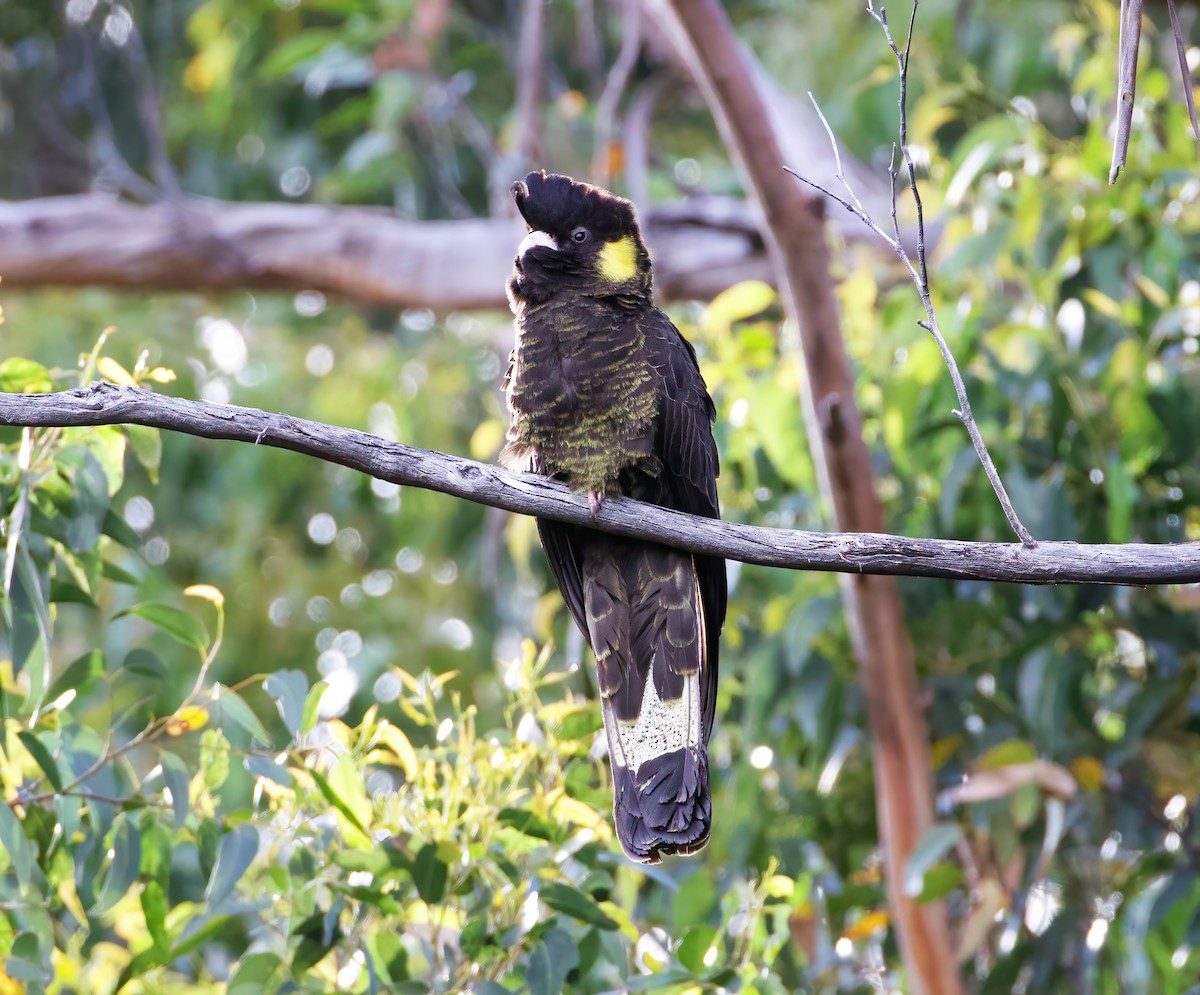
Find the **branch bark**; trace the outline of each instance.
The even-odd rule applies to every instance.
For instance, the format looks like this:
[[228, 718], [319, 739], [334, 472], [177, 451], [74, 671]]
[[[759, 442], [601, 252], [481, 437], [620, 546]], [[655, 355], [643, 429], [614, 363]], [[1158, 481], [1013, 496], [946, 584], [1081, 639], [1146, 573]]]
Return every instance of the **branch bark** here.
[[1144, 8], [1144, 0], [1120, 0], [1120, 24], [1117, 81], [1117, 99], [1115, 123], [1115, 134], [1109, 178], [1109, 185], [1115, 184], [1119, 173], [1126, 162], [1131, 132], [1137, 77], [1137, 66]]
[[1200, 543], [1095, 545], [1044, 541], [1032, 550], [1019, 544], [911, 538], [878, 534], [830, 534], [768, 528], [697, 517], [623, 498], [609, 498], [593, 518], [586, 498], [543, 476], [513, 472], [464, 458], [390, 442], [364, 432], [245, 407], [171, 397], [143, 389], [98, 382], [89, 387], [48, 394], [0, 394], [0, 425], [45, 427], [137, 424], [213, 440], [230, 440], [288, 450], [347, 467], [393, 483], [436, 491], [476, 503], [763, 566], [856, 574], [898, 575], [1040, 584], [1078, 583], [1135, 585], [1200, 582]]
[[[855, 401], [853, 376], [841, 336], [823, 220], [825, 201], [810, 199], [785, 175], [778, 137], [725, 11], [717, 0], [649, 0], [669, 32], [679, 39], [729, 150], [740, 160], [744, 181], [760, 207], [786, 310], [798, 326], [808, 385], [806, 400], [809, 439], [838, 528], [882, 532], [883, 514]], [[895, 581], [880, 575], [844, 579], [842, 588], [871, 727], [878, 816], [892, 919], [913, 991], [934, 995], [963, 991], [943, 904], [919, 904], [902, 889], [904, 863], [935, 816], [927, 729], [918, 699], [912, 646], [905, 628]]]
[[[139, 206], [96, 194], [0, 203], [0, 270], [7, 290], [56, 286], [106, 286], [126, 290], [316, 290], [366, 304], [400, 308], [429, 308], [437, 312], [507, 307], [503, 289], [524, 227], [513, 219], [412, 222], [381, 209], [278, 203], [237, 204], [192, 199]], [[709, 299], [738, 281], [773, 277], [756, 221], [742, 201], [705, 199], [646, 209], [643, 224], [655, 262], [656, 287], [663, 300]]]

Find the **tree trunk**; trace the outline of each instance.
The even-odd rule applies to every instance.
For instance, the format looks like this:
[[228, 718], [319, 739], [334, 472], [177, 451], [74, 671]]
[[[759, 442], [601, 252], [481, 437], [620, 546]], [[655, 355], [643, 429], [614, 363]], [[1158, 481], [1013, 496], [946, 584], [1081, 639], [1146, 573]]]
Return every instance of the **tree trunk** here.
[[[766, 109], [743, 58], [733, 28], [717, 0], [647, 0], [686, 53], [728, 147], [741, 164], [745, 185], [762, 211], [766, 236], [786, 312], [797, 325], [808, 384], [805, 401], [809, 437], [822, 487], [838, 529], [882, 533], [884, 519], [854, 398], [854, 380], [841, 336], [823, 224], [823, 201], [810, 199], [784, 170], [779, 144]], [[933, 995], [962, 991], [944, 907], [939, 903], [920, 905], [903, 892], [904, 861], [934, 818], [933, 791], [925, 721], [918, 699], [912, 647], [905, 628], [895, 579], [880, 576], [843, 576], [842, 590], [872, 731], [878, 816], [892, 918], [913, 991]]]

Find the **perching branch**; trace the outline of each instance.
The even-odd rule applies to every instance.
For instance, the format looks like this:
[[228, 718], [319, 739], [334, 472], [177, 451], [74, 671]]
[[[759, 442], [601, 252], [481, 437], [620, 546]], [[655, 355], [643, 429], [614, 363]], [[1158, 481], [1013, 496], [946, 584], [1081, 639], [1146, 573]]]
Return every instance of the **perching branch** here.
[[1200, 543], [1111, 545], [1044, 542], [1032, 548], [1016, 544], [914, 538], [868, 533], [829, 534], [769, 528], [700, 518], [623, 498], [611, 498], [593, 519], [585, 497], [546, 477], [509, 471], [456, 456], [390, 442], [364, 432], [250, 408], [170, 397], [142, 389], [97, 382], [88, 387], [48, 394], [0, 394], [0, 424], [16, 426], [86, 426], [138, 424], [204, 438], [245, 442], [289, 450], [347, 467], [393, 483], [432, 490], [481, 504], [758, 565], [857, 574], [900, 575], [1039, 584], [1081, 583], [1122, 585], [1200, 583]]
[[950, 374], [959, 404], [954, 413], [967, 430], [977, 455], [1011, 528], [1026, 547], [1035, 547], [1037, 543], [1019, 519], [991, 457], [974, 417], [965, 385], [953, 354], [939, 326], [932, 302], [928, 275], [924, 212], [916, 177], [916, 171], [907, 138], [907, 86], [909, 58], [919, 0], [914, 0], [905, 49], [901, 52], [892, 35], [884, 7], [875, 8], [872, 0], [868, 0], [867, 10], [881, 27], [897, 62], [899, 78], [899, 147], [916, 207], [918, 237], [915, 264], [901, 237], [898, 220], [896, 183], [898, 172], [895, 145], [890, 164], [892, 233], [886, 232], [867, 212], [842, 170], [839, 148], [833, 132], [815, 100], [810, 96], [828, 135], [837, 167], [836, 177], [847, 191], [848, 199], [835, 194], [819, 184], [786, 167], [791, 175], [836, 201], [885, 241], [904, 265], [917, 290], [926, 314], [926, 320], [918, 322], [933, 338]]

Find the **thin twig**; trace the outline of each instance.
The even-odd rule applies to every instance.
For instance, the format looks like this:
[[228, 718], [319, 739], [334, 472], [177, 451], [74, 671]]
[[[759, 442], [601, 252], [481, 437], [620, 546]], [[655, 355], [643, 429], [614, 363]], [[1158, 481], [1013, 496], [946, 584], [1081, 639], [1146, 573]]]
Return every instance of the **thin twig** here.
[[897, 63], [899, 78], [899, 150], [908, 173], [909, 185], [916, 207], [918, 237], [915, 264], [899, 234], [896, 181], [898, 172], [895, 145], [888, 172], [891, 183], [891, 215], [894, 234], [890, 234], [869, 215], [843, 172], [838, 144], [833, 132], [815, 99], [809, 94], [828, 136], [835, 160], [836, 177], [846, 190], [849, 199], [841, 197], [792, 170], [784, 167], [794, 177], [839, 203], [887, 243], [907, 270], [919, 294], [926, 316], [926, 320], [918, 322], [933, 338], [951, 377], [959, 405], [953, 412], [965, 427], [981, 464], [1011, 528], [1026, 547], [1033, 548], [1038, 544], [1020, 520], [1000, 477], [974, 418], [964, 382], [953, 354], [939, 327], [932, 302], [928, 275], [924, 212], [916, 176], [916, 170], [908, 142], [907, 119], [907, 78], [913, 32], [919, 0], [914, 0], [907, 39], [902, 53], [891, 34], [885, 7], [875, 8], [872, 0], [868, 0], [867, 11], [880, 26]]
[[1191, 125], [1193, 138], [1200, 140], [1200, 124], [1198, 124], [1190, 69], [1188, 64], [1185, 41], [1176, 8], [1175, 0], [1167, 0], [1168, 10], [1173, 31], [1185, 99]]
[[[108, 383], [94, 383], [90, 387], [41, 395], [0, 394], [0, 424], [38, 426], [139, 424], [209, 439], [232, 440], [294, 451], [399, 484], [437, 491], [477, 503], [705, 554], [768, 566], [859, 574], [883, 574], [1042, 584], [1090, 583], [1126, 585], [1200, 583], [1200, 544], [1083, 544], [1047, 541], [1033, 547], [1018, 544], [911, 538], [872, 533], [830, 534], [767, 528], [697, 517], [624, 498], [610, 498], [593, 517], [586, 497], [551, 479], [387, 441], [359, 431], [243, 407], [188, 400]], [[153, 723], [121, 751], [141, 743], [156, 730]]]

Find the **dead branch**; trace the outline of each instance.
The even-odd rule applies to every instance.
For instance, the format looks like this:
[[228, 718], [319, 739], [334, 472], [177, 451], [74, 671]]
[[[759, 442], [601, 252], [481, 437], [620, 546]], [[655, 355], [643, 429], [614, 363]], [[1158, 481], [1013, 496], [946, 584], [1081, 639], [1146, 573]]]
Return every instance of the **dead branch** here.
[[1127, 585], [1200, 583], [1200, 543], [1095, 545], [1044, 541], [1032, 550], [1017, 543], [992, 543], [900, 537], [876, 533], [830, 534], [778, 529], [700, 518], [623, 498], [608, 499], [593, 519], [586, 498], [545, 477], [511, 472], [464, 458], [387, 441], [364, 432], [250, 408], [176, 398], [141, 389], [97, 382], [88, 387], [48, 394], [0, 394], [0, 425], [43, 427], [137, 424], [208, 439], [237, 441], [288, 450], [347, 467], [393, 483], [436, 491], [486, 506], [556, 520], [683, 549], [766, 566], [855, 574], [881, 574], [1040, 584], [1086, 583]]
[[1191, 73], [1188, 63], [1186, 51], [1186, 44], [1176, 8], [1175, 0], [1166, 0], [1175, 43], [1177, 59], [1181, 76], [1181, 80], [1193, 138], [1200, 140], [1200, 123], [1198, 123], [1191, 77]]
[[914, 0], [904, 52], [900, 51], [892, 35], [884, 7], [877, 8], [868, 0], [867, 10], [881, 27], [898, 66], [899, 82], [899, 148], [905, 167], [916, 210], [917, 236], [915, 263], [901, 236], [897, 212], [897, 165], [894, 145], [890, 169], [892, 234], [887, 233], [865, 209], [852, 184], [843, 173], [838, 143], [816, 100], [809, 95], [824, 127], [833, 152], [836, 169], [835, 177], [845, 189], [849, 199], [838, 196], [815, 182], [785, 167], [790, 174], [839, 203], [880, 237], [895, 253], [906, 269], [919, 294], [927, 319], [919, 323], [933, 338], [950, 374], [959, 404], [954, 413], [966, 429], [977, 455], [1011, 528], [1026, 546], [1037, 544], [1020, 520], [996, 468], [973, 415], [966, 388], [953, 353], [940, 329], [932, 302], [928, 274], [924, 211], [913, 160], [907, 138], [907, 89], [909, 57], [919, 0]]
[[1110, 185], [1115, 183], [1121, 168], [1125, 166], [1130, 138], [1137, 78], [1137, 62], [1139, 53], [1144, 0], [1121, 0], [1117, 84], [1116, 132], [1109, 178]]
[[[504, 287], [523, 228], [517, 220], [504, 218], [425, 222], [406, 221], [383, 209], [280, 203], [231, 203], [193, 199], [136, 205], [96, 194], [0, 203], [0, 272], [7, 290], [56, 286], [104, 286], [131, 291], [315, 290], [355, 302], [397, 308], [429, 308], [436, 312], [505, 307]], [[642, 223], [654, 258], [656, 291], [661, 300], [708, 299], [743, 279], [773, 279], [755, 219], [742, 203], [706, 199], [691, 206], [686, 202], [645, 209]]]

